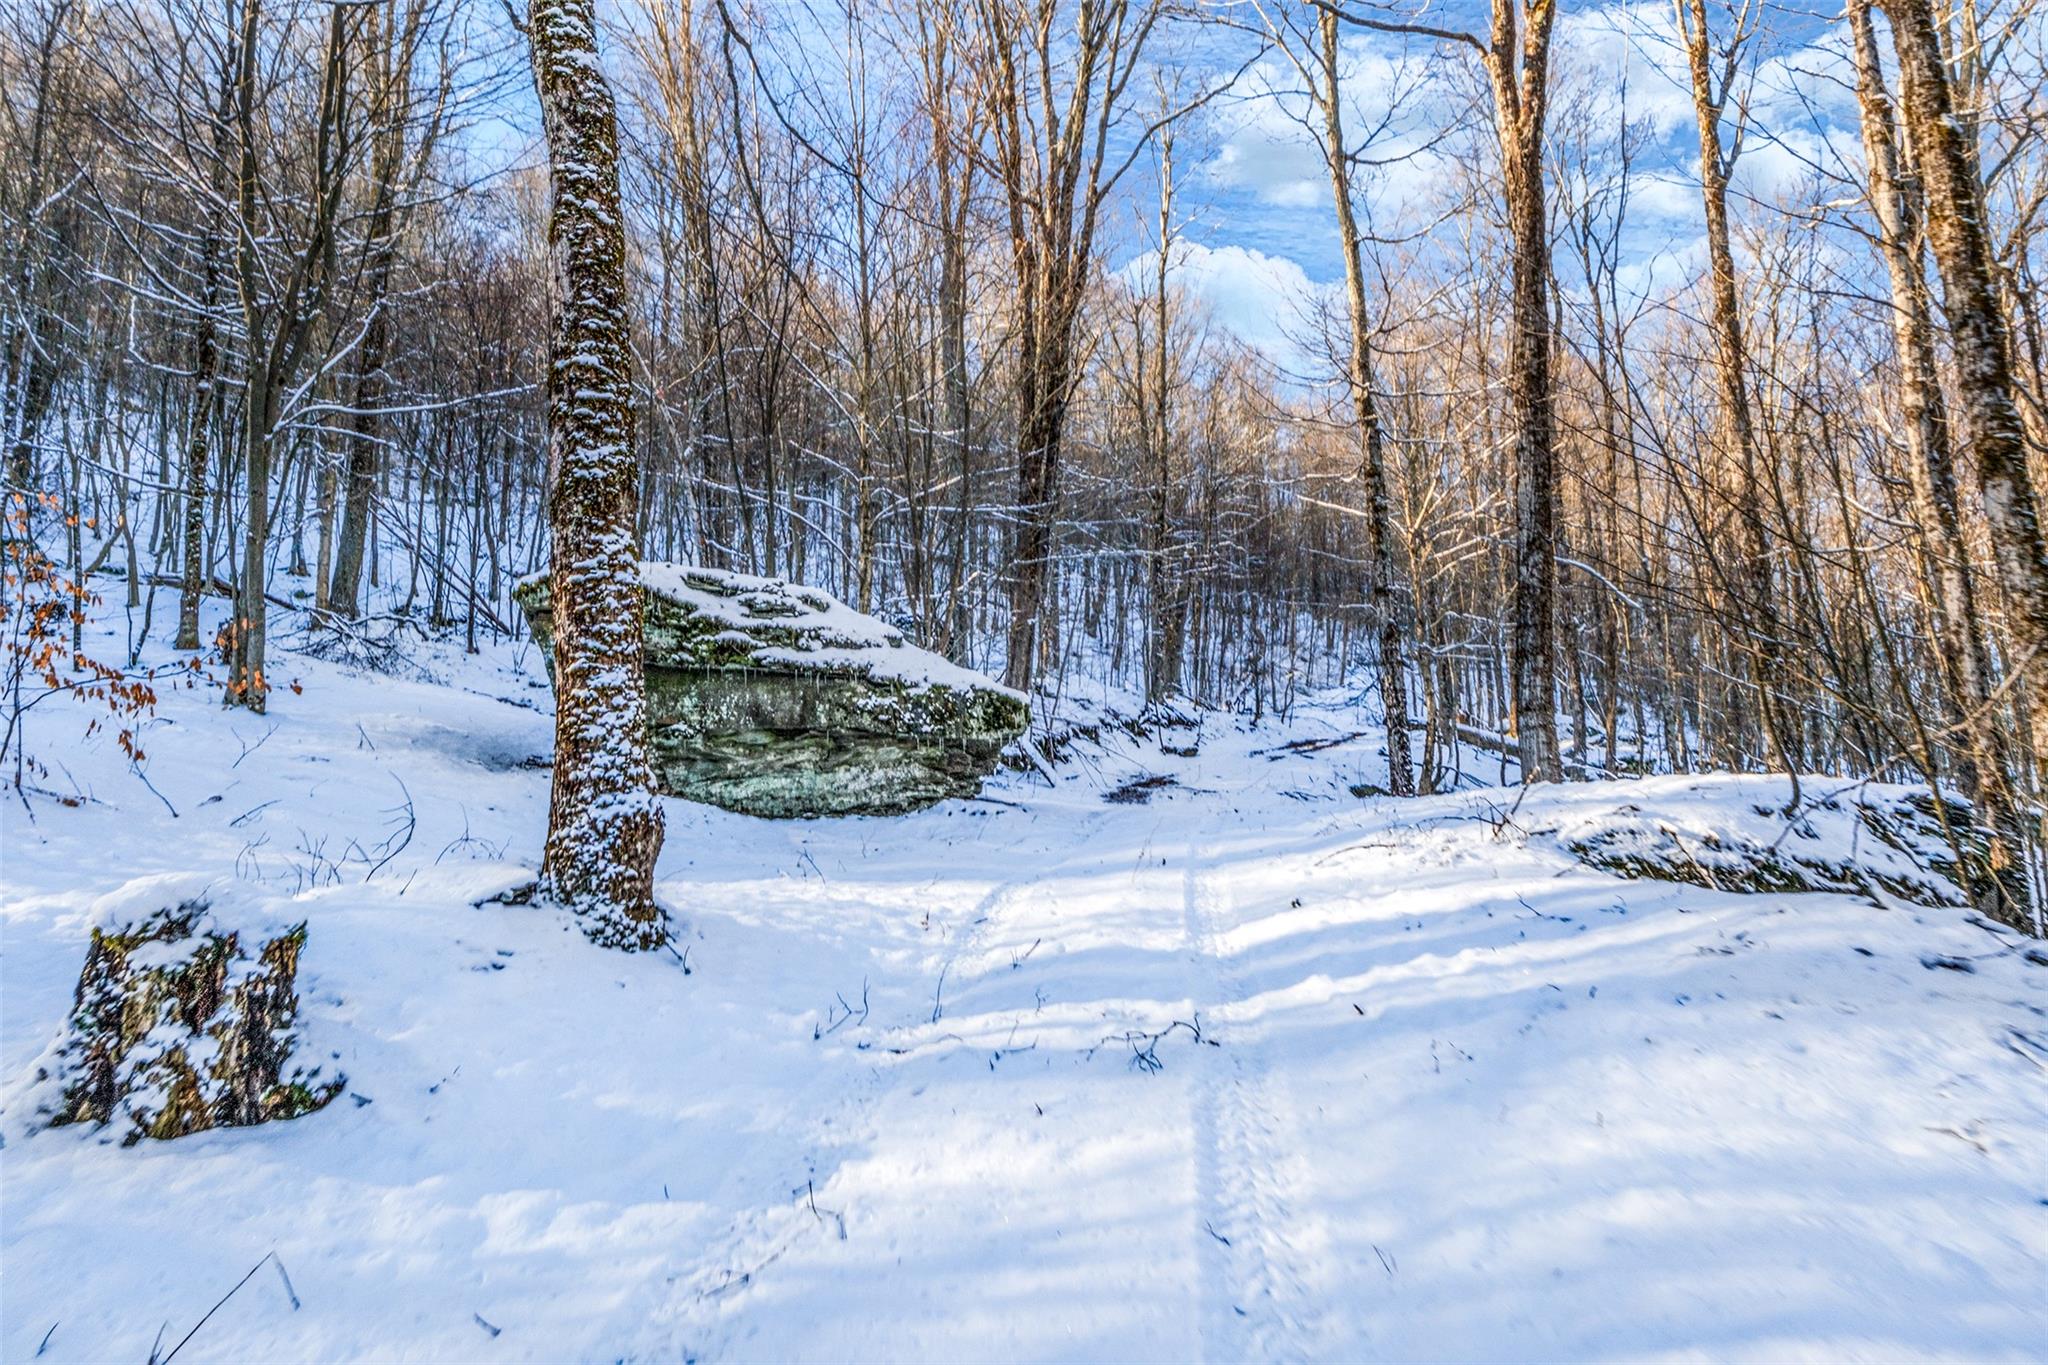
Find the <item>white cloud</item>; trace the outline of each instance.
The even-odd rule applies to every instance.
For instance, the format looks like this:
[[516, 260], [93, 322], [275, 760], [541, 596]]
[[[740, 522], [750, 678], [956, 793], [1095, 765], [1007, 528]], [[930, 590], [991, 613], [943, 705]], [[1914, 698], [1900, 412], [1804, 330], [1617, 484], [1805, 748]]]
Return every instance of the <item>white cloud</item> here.
[[[1299, 349], [1294, 339], [1306, 326], [1317, 298], [1330, 288], [1314, 283], [1296, 260], [1238, 245], [1211, 246], [1191, 240], [1176, 244], [1168, 273], [1169, 282], [1206, 306], [1215, 323], [1283, 365], [1299, 361]], [[1124, 266], [1120, 274], [1132, 284], [1150, 280], [1158, 258], [1156, 251], [1147, 251]]]
[[[1340, 78], [1346, 139], [1354, 153], [1363, 148], [1375, 165], [1353, 172], [1361, 209], [1377, 217], [1397, 215], [1435, 181], [1443, 164], [1432, 147], [1448, 120], [1443, 68], [1429, 43], [1361, 36], [1345, 39], [1340, 52]], [[1226, 189], [1244, 192], [1269, 208], [1329, 210], [1330, 200], [1328, 173], [1320, 143], [1321, 116], [1311, 103], [1297, 71], [1282, 57], [1267, 57], [1246, 73], [1247, 98], [1219, 120], [1218, 146], [1206, 169], [1212, 182]]]

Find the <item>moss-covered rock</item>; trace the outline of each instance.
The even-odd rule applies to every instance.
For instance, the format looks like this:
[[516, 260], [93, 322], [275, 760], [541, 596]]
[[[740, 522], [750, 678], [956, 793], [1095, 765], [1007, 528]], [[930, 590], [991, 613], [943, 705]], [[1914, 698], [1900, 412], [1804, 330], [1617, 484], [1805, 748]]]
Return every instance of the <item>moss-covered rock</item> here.
[[[665, 792], [749, 814], [774, 817], [900, 813], [977, 792], [1007, 744], [1024, 732], [1030, 716], [1023, 696], [907, 642], [899, 632], [820, 591], [785, 582], [662, 563], [641, 564], [649, 729], [657, 783]], [[515, 592], [552, 672], [554, 637], [547, 578], [522, 582]]]
[[65, 1035], [39, 1076], [58, 1098], [45, 1114], [51, 1126], [85, 1122], [122, 1125], [124, 1143], [295, 1117], [321, 1107], [339, 1092], [345, 1080], [293, 1064], [296, 972], [306, 935], [305, 922], [283, 928], [250, 955], [243, 931], [218, 924], [205, 901], [188, 900], [123, 925], [95, 928]]

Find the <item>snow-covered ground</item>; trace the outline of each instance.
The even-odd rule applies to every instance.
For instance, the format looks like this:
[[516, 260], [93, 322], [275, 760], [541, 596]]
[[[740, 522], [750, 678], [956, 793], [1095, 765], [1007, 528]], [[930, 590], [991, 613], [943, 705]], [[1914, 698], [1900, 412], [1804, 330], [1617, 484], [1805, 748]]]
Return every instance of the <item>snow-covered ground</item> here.
[[[476, 659], [424, 650], [434, 681], [364, 676], [280, 652], [273, 714], [223, 713], [207, 691], [171, 691], [144, 737], [152, 794], [105, 737], [76, 738], [77, 711], [40, 710], [35, 744], [77, 806], [7, 804], [0, 927], [0, 1077], [6, 1084], [0, 1359], [139, 1360], [177, 1344], [253, 1265], [276, 1253], [183, 1347], [181, 1360], [457, 1360], [2039, 1358], [2048, 1346], [2048, 967], [1954, 911], [1620, 880], [1579, 865], [1549, 830], [1593, 827], [1624, 803], [1696, 829], [1756, 820], [1784, 791], [1763, 779], [1680, 779], [1392, 802], [1346, 791], [1380, 776], [1373, 737], [1282, 749], [1361, 728], [1345, 710], [1305, 710], [1284, 730], [1207, 716], [1195, 759], [1125, 741], [1043, 777], [1005, 774], [978, 800], [893, 819], [768, 823], [670, 801], [661, 891], [679, 911], [688, 960], [597, 949], [555, 911], [472, 903], [529, 875], [545, 819], [548, 696], [535, 652], [504, 647]], [[27, 1132], [23, 1082], [66, 1016], [96, 901], [148, 902], [197, 878], [311, 922], [302, 971], [302, 1036], [348, 1073], [348, 1094], [307, 1119], [124, 1149], [76, 1128]], [[1140, 801], [1104, 798], [1137, 776], [1171, 777]]]

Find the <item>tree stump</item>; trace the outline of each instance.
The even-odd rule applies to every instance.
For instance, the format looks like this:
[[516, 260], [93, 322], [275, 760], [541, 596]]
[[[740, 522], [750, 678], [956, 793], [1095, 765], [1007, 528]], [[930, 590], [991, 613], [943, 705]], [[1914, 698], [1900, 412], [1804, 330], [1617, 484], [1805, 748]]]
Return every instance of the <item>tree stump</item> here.
[[37, 1077], [60, 1095], [47, 1113], [50, 1126], [85, 1122], [123, 1125], [122, 1144], [296, 1117], [320, 1108], [341, 1091], [345, 1077], [321, 1078], [321, 1068], [295, 1066], [296, 971], [307, 934], [304, 920], [263, 941], [252, 957], [242, 931], [219, 924], [205, 900], [189, 899], [117, 928], [95, 928], [64, 1038]]

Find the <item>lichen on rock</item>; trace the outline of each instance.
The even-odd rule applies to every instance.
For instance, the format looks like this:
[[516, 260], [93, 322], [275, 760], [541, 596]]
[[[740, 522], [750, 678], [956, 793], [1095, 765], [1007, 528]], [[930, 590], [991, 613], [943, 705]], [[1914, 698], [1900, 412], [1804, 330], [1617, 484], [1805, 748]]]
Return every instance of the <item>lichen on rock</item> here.
[[[648, 721], [657, 784], [666, 792], [745, 813], [776, 817], [899, 813], [976, 792], [1007, 744], [1024, 732], [1030, 718], [1024, 696], [907, 642], [902, 633], [816, 589], [769, 579], [650, 561], [641, 565]], [[553, 637], [547, 578], [523, 581], [515, 592], [553, 673]]]
[[95, 927], [65, 1034], [37, 1069], [43, 1119], [51, 1126], [85, 1123], [120, 1125], [124, 1144], [295, 1117], [319, 1108], [340, 1092], [345, 1080], [295, 1063], [296, 969], [307, 935], [303, 920], [258, 939], [250, 930], [221, 924], [207, 900], [193, 898], [157, 910], [131, 922]]

